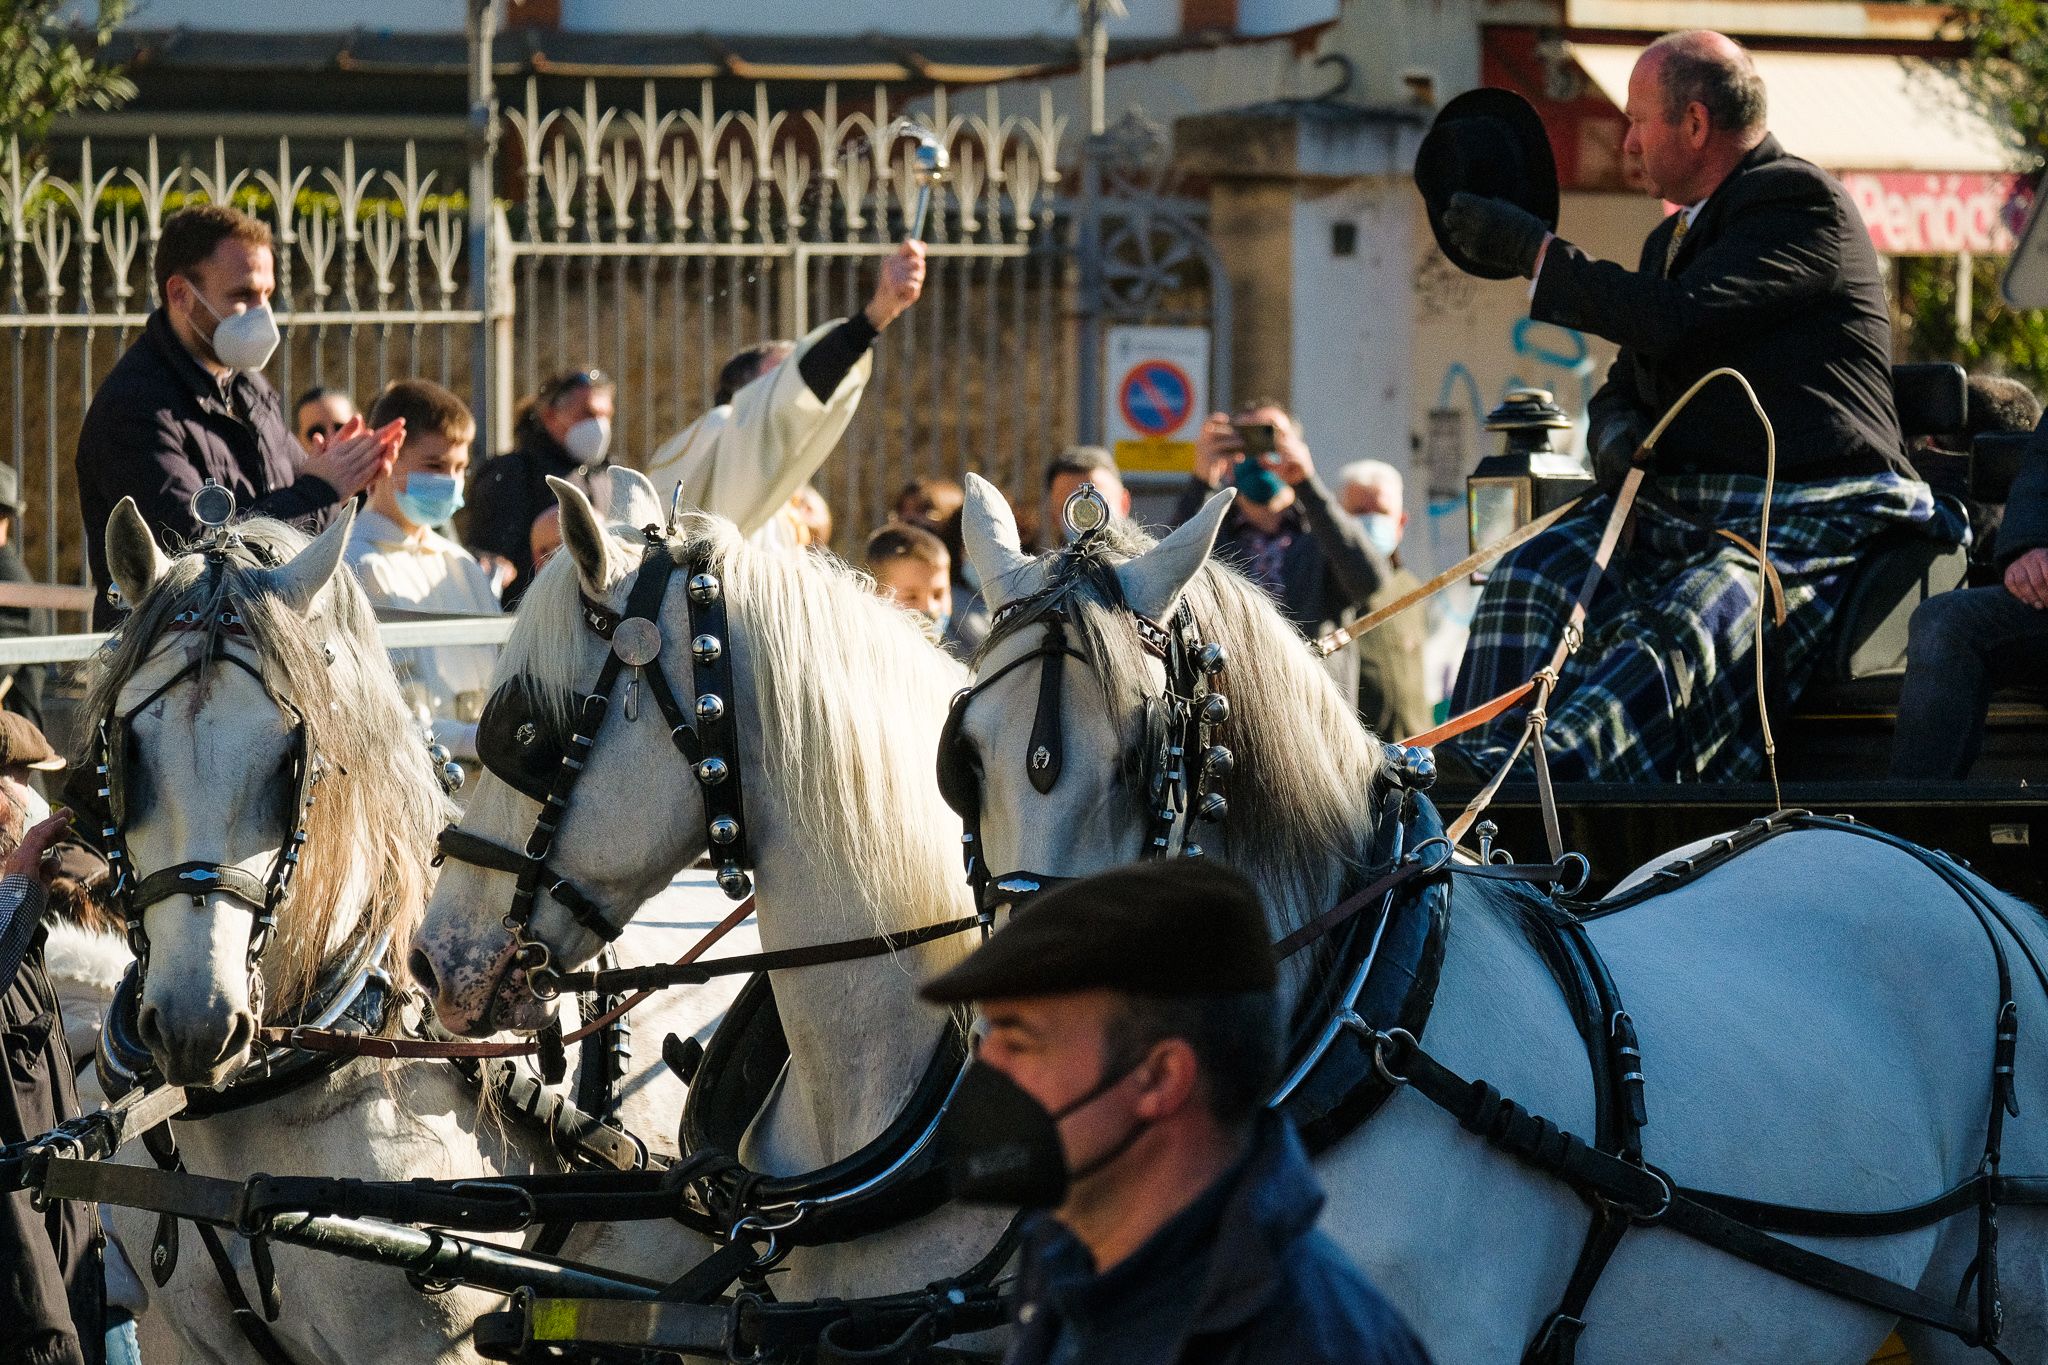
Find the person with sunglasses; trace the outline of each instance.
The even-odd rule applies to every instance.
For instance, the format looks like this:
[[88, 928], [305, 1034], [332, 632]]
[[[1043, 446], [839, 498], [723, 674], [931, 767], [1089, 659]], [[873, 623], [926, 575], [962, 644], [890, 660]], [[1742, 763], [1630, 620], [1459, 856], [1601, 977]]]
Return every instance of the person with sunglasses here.
[[299, 445], [309, 457], [318, 454], [327, 441], [335, 437], [358, 412], [350, 396], [341, 390], [318, 384], [301, 395], [294, 406], [294, 435]]
[[608, 464], [616, 395], [613, 380], [600, 369], [583, 368], [561, 372], [548, 379], [517, 411], [514, 449], [483, 464], [470, 491], [464, 541], [487, 564], [492, 556], [510, 565], [513, 572], [501, 598], [507, 611], [513, 609], [531, 581], [537, 565], [530, 547], [535, 520], [556, 505], [546, 480], [551, 476], [566, 479], [591, 492], [593, 477]]

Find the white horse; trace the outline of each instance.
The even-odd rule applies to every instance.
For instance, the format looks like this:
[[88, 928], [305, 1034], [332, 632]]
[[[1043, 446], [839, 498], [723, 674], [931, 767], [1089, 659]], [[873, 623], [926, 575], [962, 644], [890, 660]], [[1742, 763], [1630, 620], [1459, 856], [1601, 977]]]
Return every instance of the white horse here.
[[[756, 863], [756, 912], [762, 945], [770, 950], [863, 938], [972, 915], [961, 879], [957, 829], [930, 781], [936, 733], [964, 673], [933, 646], [908, 614], [876, 598], [864, 578], [821, 556], [769, 554], [749, 546], [726, 521], [693, 514], [666, 548], [705, 547], [726, 601], [744, 816]], [[967, 950], [973, 935], [957, 935], [891, 954], [772, 972], [772, 990], [789, 1045], [789, 1061], [737, 1153], [756, 1172], [805, 1174], [856, 1151], [883, 1132], [924, 1074], [949, 1020], [914, 997], [919, 983]], [[656, 705], [622, 706], [616, 692], [561, 823], [549, 865], [619, 925], [653, 889], [708, 850], [703, 795]], [[660, 520], [649, 485], [609, 530], [578, 490], [557, 481], [565, 550], [538, 575], [499, 662], [498, 685], [520, 680], [563, 723], [598, 675], [610, 646], [586, 625], [578, 595], [620, 611], [649, 546], [635, 527]], [[452, 1028], [532, 1028], [541, 1018], [504, 925], [513, 877], [449, 860], [416, 940], [415, 973], [434, 987], [437, 1012]], [[999, 1240], [1003, 1217], [951, 1207], [852, 1243], [796, 1250], [775, 1285], [783, 1299], [898, 1292], [969, 1268]], [[503, 845], [525, 846], [539, 803], [487, 775], [470, 800], [460, 828]], [[662, 650], [654, 662], [679, 697], [691, 697], [691, 604], [677, 572], [658, 612]], [[601, 945], [558, 901], [543, 893], [525, 932], [563, 965], [585, 962]]]
[[[87, 711], [122, 726], [118, 817], [133, 874], [197, 864], [236, 868], [265, 880], [298, 820], [292, 726], [303, 721], [306, 751], [318, 766], [302, 859], [252, 973], [249, 957], [255, 918], [249, 906], [225, 895], [180, 893], [143, 909], [148, 955], [135, 1027], [167, 1081], [194, 1086], [228, 1084], [247, 1064], [259, 1021], [298, 1017], [338, 963], [387, 938], [386, 966], [396, 969], [428, 895], [434, 835], [450, 813], [416, 725], [408, 719], [366, 599], [340, 563], [350, 524], [346, 515], [312, 541], [279, 524], [254, 519], [236, 528], [245, 545], [216, 566], [199, 552], [167, 560], [128, 500], [108, 522], [109, 567], [134, 612], [90, 668]], [[548, 1144], [496, 1115], [447, 1063], [356, 1063], [265, 1102], [172, 1126], [187, 1167], [197, 1174], [238, 1180], [259, 1172], [382, 1179], [455, 1178], [561, 1168]], [[284, 1313], [270, 1329], [296, 1361], [474, 1360], [467, 1336], [475, 1316], [500, 1302], [481, 1290], [419, 1295], [397, 1271], [280, 1243], [274, 1253]], [[234, 1324], [215, 1269], [188, 1226], [173, 1279], [153, 1297], [199, 1360], [256, 1360]], [[661, 1068], [628, 1078], [625, 1121], [651, 1138], [670, 1131], [681, 1088]], [[649, 1026], [695, 1032], [723, 1003], [709, 992]], [[115, 1222], [130, 1253], [149, 1248], [154, 1217], [116, 1211]], [[607, 1229], [581, 1227], [563, 1252], [574, 1259], [602, 1247]], [[247, 1294], [256, 1294], [244, 1243], [226, 1238]], [[403, 1001], [383, 1025], [391, 1033], [418, 1021]]]
[[[1649, 1090], [1645, 1156], [1683, 1185], [1835, 1210], [1878, 1210], [1916, 1203], [1972, 1175], [1982, 1155], [1991, 1077], [1997, 987], [1985, 930], [1952, 891], [1910, 855], [1853, 834], [1807, 830], [1777, 836], [1699, 881], [1588, 926], [1639, 1029]], [[1228, 813], [1200, 841], [1263, 888], [1277, 939], [1334, 905], [1358, 883], [1379, 813], [1370, 799], [1382, 752], [1264, 592], [1207, 559], [1228, 495], [1157, 545], [1119, 529], [1062, 556], [1028, 557], [1000, 493], [970, 476], [965, 541], [993, 609], [1063, 587], [1067, 637], [1090, 660], [1063, 690], [1065, 769], [1047, 794], [1026, 780], [1039, 673], [1028, 665], [992, 683], [965, 712], [963, 738], [980, 779], [982, 847], [991, 869], [1079, 877], [1139, 857], [1151, 819], [1120, 773], [1146, 699], [1162, 694], [1165, 670], [1139, 643], [1132, 612], [1165, 623], [1184, 597], [1205, 639], [1227, 648]], [[1518, 1165], [1409, 1088], [1322, 1156], [1326, 1228], [1410, 1318], [1438, 1361], [1514, 1363], [1558, 1302], [1588, 1227], [1588, 1208], [1563, 1184]], [[1630, 1232], [1591, 1299], [1579, 1365], [1655, 1362], [1865, 1362], [1895, 1325], [1882, 1314], [1792, 1283], [1661, 1227]], [[1562, 998], [1496, 884], [1458, 876], [1443, 973], [1422, 1045], [1445, 1065], [1590, 1139], [1595, 1109], [1587, 1055]], [[1934, 1227], [1879, 1239], [1792, 1239], [1945, 1301], [1961, 1283], [1977, 1242], [1974, 1210]], [[2048, 1173], [2048, 1004], [2019, 947], [2007, 936], [2020, 1014], [2019, 1118], [2007, 1123], [2003, 1169], [2012, 1174]], [[2003, 1209], [2004, 1349], [2013, 1361], [2048, 1360], [2048, 1223], [2040, 1209]], [[1025, 611], [978, 662], [985, 678], [1045, 645], [1047, 628]], [[1990, 1359], [1939, 1331], [1903, 1330], [1920, 1365]], [[1984, 887], [2039, 955], [2048, 937], [2035, 910]]]

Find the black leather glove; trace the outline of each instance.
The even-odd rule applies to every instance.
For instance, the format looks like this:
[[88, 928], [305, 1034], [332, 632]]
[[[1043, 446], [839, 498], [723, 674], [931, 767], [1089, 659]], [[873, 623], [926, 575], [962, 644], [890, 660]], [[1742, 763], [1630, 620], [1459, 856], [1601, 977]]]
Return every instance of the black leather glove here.
[[1615, 413], [1602, 421], [1594, 423], [1589, 431], [1588, 443], [1592, 473], [1603, 484], [1618, 485], [1633, 465], [1635, 454], [1649, 430], [1649, 423], [1639, 414], [1631, 411]]
[[1532, 278], [1548, 228], [1538, 217], [1505, 200], [1483, 197], [1462, 191], [1454, 194], [1443, 214], [1444, 231], [1468, 257], [1477, 263]]

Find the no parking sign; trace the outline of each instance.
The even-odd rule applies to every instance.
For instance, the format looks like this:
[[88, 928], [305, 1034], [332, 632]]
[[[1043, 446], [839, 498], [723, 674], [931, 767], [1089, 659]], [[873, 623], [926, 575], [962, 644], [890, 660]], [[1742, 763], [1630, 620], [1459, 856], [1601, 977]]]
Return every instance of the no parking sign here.
[[1209, 332], [1207, 328], [1133, 325], [1109, 327], [1105, 348], [1108, 375], [1104, 428], [1119, 466], [1126, 471], [1184, 473], [1193, 471], [1194, 438], [1208, 412]]

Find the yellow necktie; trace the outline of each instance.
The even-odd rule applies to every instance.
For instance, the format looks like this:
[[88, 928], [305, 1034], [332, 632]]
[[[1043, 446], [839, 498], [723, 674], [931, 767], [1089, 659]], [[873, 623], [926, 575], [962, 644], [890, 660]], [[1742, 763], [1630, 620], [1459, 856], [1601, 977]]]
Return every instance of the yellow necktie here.
[[1673, 233], [1667, 244], [1663, 273], [1666, 277], [1670, 275], [1681, 245], [1689, 229], [1690, 217], [1686, 212], [1681, 211]]

